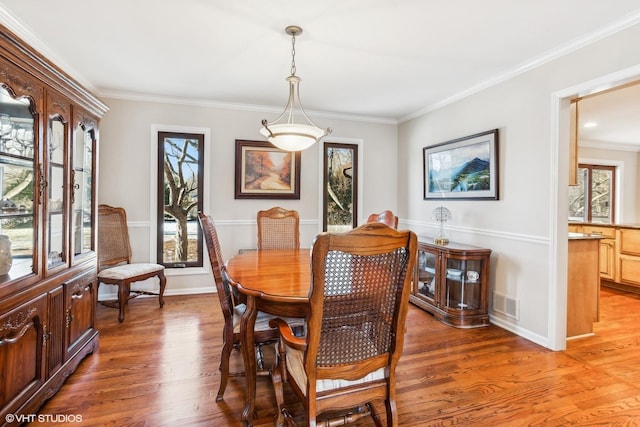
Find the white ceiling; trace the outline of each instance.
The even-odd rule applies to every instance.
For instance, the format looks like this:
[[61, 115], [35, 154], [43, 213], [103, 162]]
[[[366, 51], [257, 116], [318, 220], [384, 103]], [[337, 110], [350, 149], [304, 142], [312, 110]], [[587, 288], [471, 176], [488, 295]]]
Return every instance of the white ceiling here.
[[[325, 0], [312, 1], [296, 0], [55, 0], [0, 0], [0, 21], [99, 96], [114, 97], [171, 98], [276, 112], [285, 106], [291, 59], [291, 39], [283, 30], [288, 25], [300, 25], [305, 32], [296, 39], [296, 62], [303, 104], [307, 112], [326, 117], [335, 115], [396, 123], [442, 105], [640, 21], [640, 3], [636, 0]], [[329, 119], [314, 120], [321, 126]], [[637, 132], [633, 138], [640, 143]], [[618, 134], [620, 140], [629, 138]]]
[[[609, 146], [618, 149], [625, 149], [635, 151], [640, 150], [640, 83], [631, 86], [585, 98], [579, 101], [579, 121], [580, 125], [579, 132], [581, 145], [605, 148]], [[596, 127], [584, 127], [589, 123], [596, 123]]]

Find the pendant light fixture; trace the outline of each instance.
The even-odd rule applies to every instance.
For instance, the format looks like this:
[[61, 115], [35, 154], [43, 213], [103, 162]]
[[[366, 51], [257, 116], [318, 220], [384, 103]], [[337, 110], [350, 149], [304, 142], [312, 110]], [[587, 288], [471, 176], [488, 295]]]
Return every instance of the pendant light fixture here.
[[[295, 38], [302, 33], [302, 28], [295, 26], [288, 26], [285, 30], [286, 33], [292, 36], [292, 58], [290, 76], [286, 77], [289, 84], [289, 98], [284, 110], [274, 121], [270, 122], [266, 120], [262, 120], [262, 127], [259, 132], [265, 137], [275, 146], [283, 150], [290, 151], [300, 151], [309, 147], [320, 140], [331, 132], [330, 128], [324, 130], [316, 126], [309, 118], [305, 112], [300, 101], [299, 88], [299, 84], [301, 80], [296, 74], [295, 55]], [[299, 110], [306, 121], [306, 124], [300, 123], [295, 123], [295, 118], [296, 110]]]

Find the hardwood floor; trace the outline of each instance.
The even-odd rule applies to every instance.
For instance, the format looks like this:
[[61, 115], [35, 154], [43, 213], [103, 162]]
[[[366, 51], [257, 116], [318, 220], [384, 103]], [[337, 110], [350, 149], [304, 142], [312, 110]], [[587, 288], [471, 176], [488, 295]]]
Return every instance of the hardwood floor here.
[[[601, 322], [596, 325], [596, 336], [572, 341], [565, 352], [550, 351], [495, 326], [466, 330], [447, 327], [414, 306], [410, 307], [404, 353], [398, 367], [398, 409], [401, 426], [453, 425], [498, 426], [640, 425], [640, 320], [640, 297], [604, 288], [601, 294]], [[214, 402], [219, 383], [220, 330], [222, 319], [215, 295], [190, 296], [166, 297], [165, 308], [159, 309], [155, 298], [131, 300], [124, 324], [117, 323], [117, 310], [98, 306], [98, 326], [101, 332], [99, 352], [85, 360], [57, 394], [41, 408], [40, 414], [73, 415], [82, 418], [82, 422], [54, 422], [50, 426], [238, 426], [243, 403], [243, 378], [231, 378], [222, 403]], [[256, 426], [271, 426], [274, 413], [274, 397], [268, 377], [258, 377]], [[236, 351], [232, 356], [232, 369], [241, 370], [241, 355]], [[374, 425], [367, 420], [358, 426]]]

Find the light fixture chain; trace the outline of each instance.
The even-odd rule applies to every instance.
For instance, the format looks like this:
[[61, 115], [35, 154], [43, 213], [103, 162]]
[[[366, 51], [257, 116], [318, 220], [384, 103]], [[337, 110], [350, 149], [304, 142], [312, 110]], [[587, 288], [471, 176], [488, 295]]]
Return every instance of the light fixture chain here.
[[296, 72], [295, 57], [295, 35], [292, 35], [292, 52], [291, 50], [292, 55], [291, 70], [291, 75], [294, 76], [295, 76]]

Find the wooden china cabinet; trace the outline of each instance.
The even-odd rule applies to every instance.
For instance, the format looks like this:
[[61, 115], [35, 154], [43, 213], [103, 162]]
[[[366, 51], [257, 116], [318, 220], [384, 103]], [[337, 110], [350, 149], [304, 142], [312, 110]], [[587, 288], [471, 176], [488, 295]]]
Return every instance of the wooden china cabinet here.
[[19, 424], [20, 415], [35, 414], [44, 401], [53, 396], [84, 357], [97, 350], [99, 334], [95, 327], [96, 287], [96, 160], [99, 120], [107, 110], [106, 106], [53, 64], [2, 26], [0, 27], [0, 423]]
[[431, 313], [439, 320], [448, 325], [461, 328], [469, 328], [489, 325], [488, 304], [488, 297], [490, 258], [491, 250], [483, 248], [451, 242], [444, 245], [437, 244], [426, 241], [419, 241], [417, 260], [410, 301], [419, 307]]

